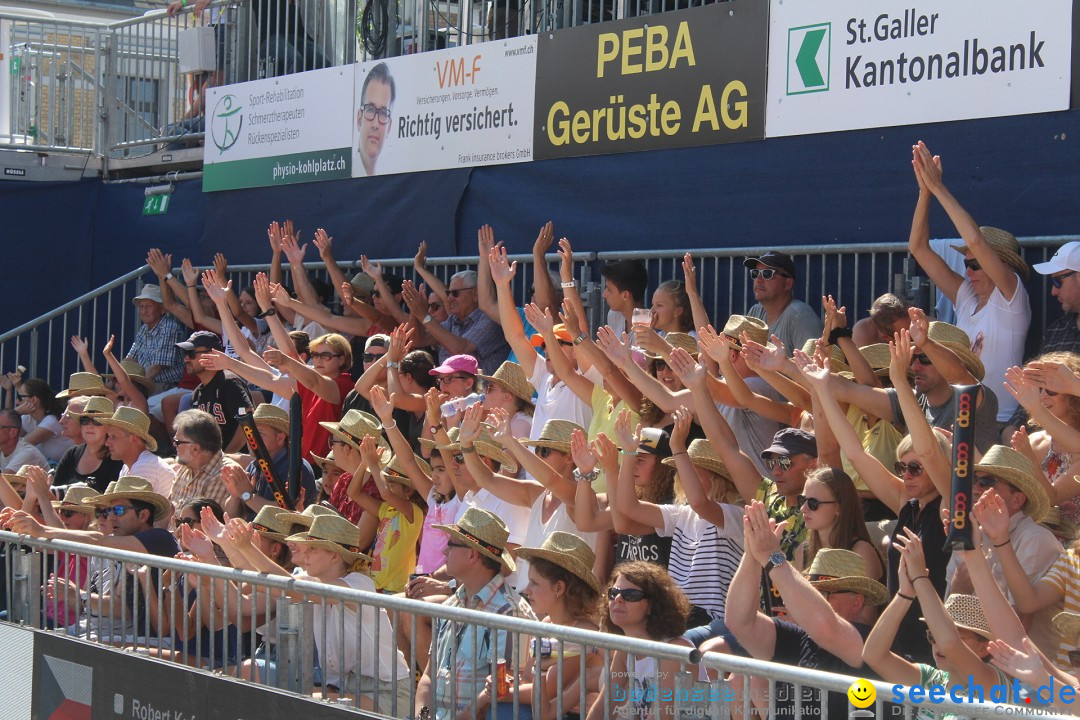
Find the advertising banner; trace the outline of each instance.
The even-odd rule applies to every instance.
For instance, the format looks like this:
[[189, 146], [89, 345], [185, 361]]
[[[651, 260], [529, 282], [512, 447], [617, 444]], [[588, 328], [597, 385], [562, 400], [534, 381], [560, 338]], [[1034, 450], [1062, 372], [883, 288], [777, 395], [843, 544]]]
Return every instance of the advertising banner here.
[[208, 89], [203, 190], [213, 191], [347, 178], [351, 176], [352, 104], [355, 66], [350, 65]]
[[364, 63], [356, 65], [353, 118], [352, 171], [354, 177], [461, 167], [522, 162], [532, 160], [533, 110], [536, 64], [536, 37], [527, 36]]
[[764, 135], [767, 25], [767, 5], [749, 0], [737, 1], [613, 22], [585, 25], [539, 36], [536, 85], [535, 156], [539, 159], [685, 147], [761, 139]]
[[1011, 0], [982, 0], [967, 2], [900, 4], [887, 0], [770, 0], [769, 84], [766, 132], [771, 137], [1055, 111], [1069, 108], [1072, 0], [1049, 0], [1019, 4]]

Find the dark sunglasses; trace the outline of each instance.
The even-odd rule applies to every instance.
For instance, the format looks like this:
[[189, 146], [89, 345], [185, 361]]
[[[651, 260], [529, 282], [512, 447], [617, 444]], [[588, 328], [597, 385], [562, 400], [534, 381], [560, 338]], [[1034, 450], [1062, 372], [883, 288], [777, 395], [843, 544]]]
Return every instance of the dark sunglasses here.
[[57, 512], [62, 518], [69, 519], [79, 513], [74, 510], [70, 510], [62, 509]]
[[196, 444], [192, 441], [182, 440], [174, 437], [171, 442], [176, 449], [182, 445], [191, 444]]
[[309, 354], [312, 359], [319, 359], [324, 361], [328, 361], [336, 357], [344, 357], [340, 354], [327, 351], [322, 352], [313, 352]]
[[1039, 388], [1040, 391], [1048, 397], [1055, 397], [1060, 393], [1044, 388]]
[[368, 353], [364, 353], [362, 356], [363, 362], [366, 363], [376, 362], [386, 354], [384, 353], [380, 354]]
[[554, 450], [556, 449], [541, 446], [536, 448], [535, 453], [538, 457], [542, 458], [546, 458], [553, 453], [558, 451]]
[[978, 271], [982, 269], [981, 265], [978, 260], [974, 259], [965, 259], [964, 264], [965, 268], [974, 271]]
[[446, 293], [450, 296], [456, 298], [462, 293], [476, 288], [472, 287], [465, 287], [467, 288], [462, 288], [454, 290], [450, 290]]
[[656, 372], [657, 371], [669, 369], [669, 365], [665, 360], [661, 359], [657, 359], [653, 361]]
[[755, 280], [759, 277], [766, 280], [770, 280], [778, 275], [789, 279], [791, 276], [778, 270], [770, 268], [763, 269], [750, 269], [750, 277]]
[[624, 602], [638, 602], [645, 599], [645, 594], [642, 590], [634, 588], [626, 588], [610, 587], [607, 594], [609, 601], [613, 601], [617, 598], [621, 596]]
[[912, 363], [917, 362], [924, 366], [928, 366], [932, 365], [932, 362], [928, 356], [922, 353], [913, 355], [912, 359]]
[[428, 305], [429, 311], [433, 312], [437, 312], [443, 308], [443, 304], [440, 302], [433, 302]]
[[371, 292], [371, 298], [379, 298], [381, 297], [381, 293], [379, 290], [375, 290]]
[[1010, 489], [1015, 490], [1015, 486], [1013, 486], [1009, 483], [1001, 478], [986, 474], [976, 474], [974, 478], [975, 483], [985, 489], [993, 488], [1000, 482], [1004, 482]]
[[179, 526], [185, 526], [192, 527], [200, 521], [190, 518], [185, 518], [181, 517], [176, 519], [176, 524]]
[[808, 497], [804, 495], [797, 495], [797, 506], [801, 508], [804, 504], [812, 511], [817, 511], [822, 505], [831, 504], [838, 504], [838, 501], [826, 501], [811, 497]]
[[133, 506], [117, 505], [109, 507], [95, 509], [95, 516], [100, 519], [106, 518], [111, 514], [117, 517], [121, 517], [126, 514], [128, 510], [134, 510]]
[[16, 397], [18, 401], [24, 401], [31, 397], [30, 395], [16, 393]]
[[1069, 271], [1060, 275], [1051, 277], [1050, 281], [1053, 287], [1059, 289], [1061, 288], [1064, 280], [1069, 277], [1076, 274], [1076, 271]]
[[207, 350], [189, 350], [184, 352], [184, 356], [188, 359], [193, 359], [201, 355], [208, 354], [213, 351]]
[[459, 452], [452, 455], [455, 462], [459, 464], [464, 464], [465, 459], [463, 453]]
[[81, 427], [90, 426], [100, 427], [102, 424], [93, 418], [88, 416], [84, 416], [79, 418], [79, 423]]
[[894, 471], [897, 476], [901, 476], [907, 471], [912, 477], [919, 477], [923, 472], [924, 468], [919, 462], [915, 461], [906, 464], [902, 462], [898, 461], [894, 463]]
[[763, 460], [764, 463], [769, 470], [776, 470], [777, 467], [786, 472], [791, 468], [792, 462], [791, 458], [788, 456], [772, 456]]

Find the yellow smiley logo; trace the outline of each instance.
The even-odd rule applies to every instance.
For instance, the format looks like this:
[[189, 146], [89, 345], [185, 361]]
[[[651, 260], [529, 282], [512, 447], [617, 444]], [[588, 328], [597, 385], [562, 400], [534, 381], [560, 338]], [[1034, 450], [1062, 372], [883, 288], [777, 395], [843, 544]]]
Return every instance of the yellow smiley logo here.
[[874, 704], [876, 697], [876, 691], [873, 685], [868, 681], [862, 678], [851, 685], [846, 693], [850, 703], [857, 708], [864, 709]]

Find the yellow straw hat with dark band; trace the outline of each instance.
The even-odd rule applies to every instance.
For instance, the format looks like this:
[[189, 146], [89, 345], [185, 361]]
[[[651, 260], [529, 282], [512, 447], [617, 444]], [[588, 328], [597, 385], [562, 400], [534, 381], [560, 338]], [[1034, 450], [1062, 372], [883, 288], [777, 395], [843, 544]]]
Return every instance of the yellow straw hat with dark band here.
[[985, 473], [1004, 480], [1025, 494], [1027, 500], [1022, 510], [1036, 522], [1042, 522], [1049, 512], [1050, 500], [1039, 478], [1041, 471], [1023, 454], [1003, 445], [992, 445], [974, 467], [976, 473]]
[[867, 576], [864, 559], [859, 554], [849, 550], [840, 549], [822, 548], [816, 554], [809, 568], [804, 573], [812, 585], [821, 592], [853, 592], [863, 595], [867, 605], [879, 606], [889, 601], [889, 593], [885, 586]]
[[385, 447], [386, 443], [382, 436], [382, 428], [381, 423], [375, 416], [365, 412], [353, 409], [348, 411], [339, 422], [319, 422], [320, 426], [326, 429], [336, 438], [358, 450], [361, 441], [367, 436], [375, 437], [378, 441], [380, 446]]
[[371, 563], [372, 559], [360, 545], [361, 537], [360, 529], [346, 518], [338, 515], [328, 514], [315, 517], [308, 531], [286, 537], [287, 542], [317, 547], [341, 554], [350, 563], [360, 559]]
[[285, 543], [290, 530], [295, 523], [289, 517], [292, 513], [282, 508], [272, 505], [263, 505], [252, 521], [252, 527], [262, 536], [281, 543]]
[[[147, 378], [143, 366], [136, 361], [128, 359], [120, 360], [120, 365], [127, 374], [132, 382], [142, 388], [147, 395], [152, 395], [155, 388], [155, 382]], [[115, 374], [105, 374], [101, 377], [106, 380], [115, 379]]]
[[[503, 449], [500, 443], [494, 439], [487, 424], [482, 422], [481, 429], [481, 434], [474, 444], [477, 454], [495, 461], [499, 464], [501, 472], [512, 475], [518, 472], [518, 465], [511, 455]], [[448, 445], [438, 445], [432, 440], [425, 438], [419, 440], [421, 446], [431, 452], [442, 450], [452, 454], [459, 453], [461, 448], [458, 439], [459, 429], [455, 427], [448, 430], [447, 434], [451, 441]]]
[[540, 559], [546, 560], [566, 570], [583, 581], [599, 595], [602, 591], [601, 586], [593, 571], [595, 560], [595, 552], [584, 540], [575, 534], [555, 530], [544, 541], [540, 547], [519, 547], [515, 553], [517, 557], [529, 561]]
[[155, 510], [154, 520], [158, 520], [169, 516], [173, 511], [173, 507], [169, 499], [153, 491], [153, 487], [149, 481], [143, 478], [135, 476], [124, 476], [108, 486], [106, 493], [85, 498], [81, 501], [85, 504], [96, 506], [109, 506], [122, 499], [135, 500], [152, 505]]
[[930, 321], [928, 328], [928, 338], [954, 351], [968, 370], [980, 383], [985, 376], [985, 367], [979, 358], [972, 352], [970, 339], [966, 332], [954, 325], [940, 321]]
[[572, 433], [576, 429], [585, 432], [583, 427], [573, 422], [567, 420], [553, 419], [547, 421], [542, 430], [540, 437], [534, 440], [523, 440], [521, 444], [539, 447], [546, 447], [569, 454]]
[[82, 503], [85, 499], [99, 495], [94, 489], [87, 485], [82, 483], [77, 483], [66, 486], [63, 500], [59, 501], [55, 500], [50, 502], [52, 506], [56, 511], [64, 510], [78, 512], [84, 514], [91, 515], [95, 512], [95, 507]]
[[89, 396], [99, 396], [104, 395], [108, 392], [101, 377], [97, 374], [84, 372], [78, 372], [72, 374], [69, 379], [69, 384], [67, 388], [56, 394], [56, 398], [61, 399], [70, 397]]
[[734, 340], [737, 346], [741, 347], [741, 335], [745, 332], [751, 340], [763, 345], [767, 345], [769, 340], [769, 333], [767, 324], [763, 320], [753, 317], [733, 314], [729, 317], [721, 333]]
[[283, 514], [290, 524], [310, 527], [315, 517], [326, 516], [341, 515], [337, 511], [322, 504], [314, 504], [307, 507], [301, 512], [287, 512]]
[[[680, 348], [687, 351], [692, 357], [697, 358], [699, 351], [698, 343], [695, 337], [687, 333], [672, 331], [663, 336], [663, 340], [674, 348]], [[645, 353], [646, 358], [654, 361], [660, 359], [662, 356]]]
[[469, 507], [455, 525], [434, 524], [432, 527], [446, 532], [458, 541], [486, 556], [501, 563], [512, 572], [516, 571], [516, 563], [506, 547], [509, 531], [504, 521], [493, 513], [474, 507]]
[[261, 403], [255, 409], [253, 415], [253, 419], [256, 424], [265, 424], [285, 434], [289, 434], [289, 427], [290, 421], [288, 412], [284, 409], [268, 403]]
[[506, 361], [491, 375], [480, 374], [478, 377], [487, 381], [496, 383], [517, 397], [527, 402], [530, 406], [534, 406], [533, 399], [535, 390], [526, 377], [524, 372], [520, 365], [514, 362]]
[[148, 449], [152, 452], [157, 451], [157, 443], [150, 432], [150, 419], [142, 412], [136, 408], [123, 406], [116, 409], [111, 418], [102, 417], [97, 419], [101, 424], [121, 429], [131, 433], [142, 439]]
[[99, 421], [103, 417], [112, 417], [115, 411], [115, 406], [113, 402], [106, 397], [96, 396], [89, 399], [81, 412], [71, 412], [72, 415], [78, 417], [90, 417]]
[[[692, 441], [687, 448], [687, 454], [693, 465], [713, 472], [725, 478], [730, 479], [730, 475], [725, 465], [709, 441], [701, 437]], [[663, 464], [672, 467], [676, 466], [676, 458], [673, 456], [662, 459]]]
[[[394, 481], [409, 487], [415, 487], [413, 482], [408, 476], [402, 462], [397, 455], [391, 455], [383, 468], [383, 472], [384, 476], [387, 480]], [[426, 478], [430, 479], [431, 475], [431, 468], [427, 461], [418, 455], [414, 455], [414, 459], [422, 472]]]
[[[987, 243], [995, 252], [1001, 260], [1018, 272], [1025, 282], [1030, 279], [1030, 268], [1020, 255], [1020, 247], [1019, 243], [1013, 234], [1001, 229], [989, 226], [981, 226], [980, 230]], [[969, 254], [971, 249], [966, 245], [953, 245], [953, 249], [962, 254]]]
[[[831, 372], [837, 373], [850, 370], [846, 357], [840, 347], [836, 345], [827, 345], [827, 350]], [[816, 343], [819, 338], [808, 338], [801, 350], [813, 359], [817, 349]]]

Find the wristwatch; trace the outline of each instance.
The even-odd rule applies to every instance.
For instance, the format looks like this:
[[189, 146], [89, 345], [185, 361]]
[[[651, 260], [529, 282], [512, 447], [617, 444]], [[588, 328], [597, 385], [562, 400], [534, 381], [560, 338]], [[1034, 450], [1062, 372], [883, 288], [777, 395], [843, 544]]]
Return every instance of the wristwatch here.
[[174, 278], [174, 274], [170, 271], [165, 274], [164, 279], [167, 280], [171, 280]]
[[433, 320], [433, 318], [431, 314], [426, 314], [423, 318], [421, 322], [422, 325], [425, 325], [429, 323]]
[[239, 496], [242, 502], [246, 503], [252, 499], [253, 495], [252, 491], [245, 491]]
[[389, 369], [396, 369], [400, 368], [400, 363], [398, 362], [392, 361], [388, 361], [385, 366]]
[[781, 552], [773, 552], [770, 556], [765, 568], [766, 575], [770, 575], [772, 570], [786, 563], [787, 561], [786, 556]]
[[261, 319], [272, 316], [277, 314], [276, 308], [271, 307], [266, 310], [255, 315], [255, 318]]

